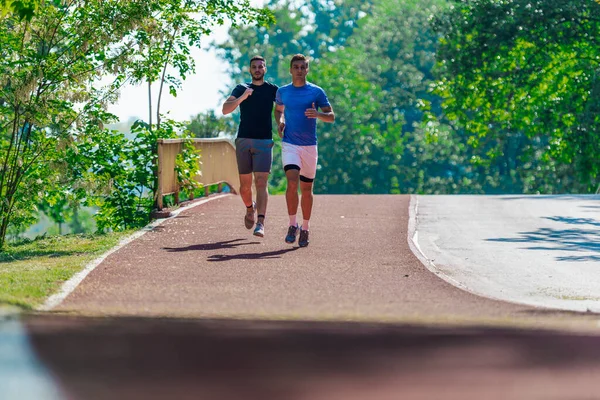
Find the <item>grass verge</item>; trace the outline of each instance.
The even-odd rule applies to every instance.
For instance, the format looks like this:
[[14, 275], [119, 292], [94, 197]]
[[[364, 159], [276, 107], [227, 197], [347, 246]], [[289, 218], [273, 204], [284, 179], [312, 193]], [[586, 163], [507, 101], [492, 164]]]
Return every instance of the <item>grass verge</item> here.
[[47, 298], [58, 290], [62, 284], [84, 268], [87, 264], [115, 246], [123, 238], [133, 233], [133, 231], [128, 231], [97, 235], [76, 235], [54, 236], [8, 244], [0, 254], [0, 304], [7, 304], [14, 305], [26, 310], [30, 310], [43, 303]]

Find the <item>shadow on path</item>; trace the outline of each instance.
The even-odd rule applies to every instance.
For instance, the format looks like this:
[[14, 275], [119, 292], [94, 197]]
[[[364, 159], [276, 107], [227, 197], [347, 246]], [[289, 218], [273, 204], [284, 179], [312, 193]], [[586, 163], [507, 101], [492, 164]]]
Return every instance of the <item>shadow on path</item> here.
[[258, 253], [239, 254], [233, 255], [222, 255], [218, 254], [209, 256], [208, 261], [220, 261], [227, 261], [239, 259], [253, 260], [260, 259], [276, 259], [281, 258], [281, 255], [299, 249], [299, 247], [294, 247], [292, 248], [268, 252]]
[[200, 251], [207, 251], [227, 249], [232, 249], [241, 246], [260, 244], [260, 242], [245, 242], [246, 239], [233, 239], [233, 240], [217, 242], [216, 243], [198, 244], [182, 247], [172, 248], [174, 247], [163, 247], [162, 249], [171, 252]]
[[591, 212], [595, 212], [595, 210], [600, 210], [600, 206], [581, 206], [581, 208], [590, 210], [594, 210]]
[[[576, 218], [556, 216], [554, 217], [542, 217], [545, 219], [569, 225], [589, 226], [593, 229], [578, 228], [568, 229], [563, 229], [541, 228], [535, 231], [525, 232], [519, 232], [520, 237], [510, 238], [499, 238], [487, 239], [487, 241], [496, 242], [519, 243], [532, 243], [531, 247], [525, 249], [534, 250], [573, 252], [586, 253], [581, 255], [562, 256], [555, 258], [559, 261], [600, 261], [600, 230], [596, 229], [600, 226], [600, 221], [590, 218]], [[590, 252], [599, 254], [589, 254]]]
[[549, 200], [567, 200], [590, 201], [600, 201], [600, 195], [581, 194], [561, 195], [535, 195], [507, 195], [502, 197], [502, 200]]
[[600, 221], [595, 220], [591, 218], [580, 218], [564, 217], [557, 216], [553, 217], [543, 217], [546, 219], [551, 220], [556, 222], [560, 222], [564, 223], [568, 225], [589, 225], [597, 227], [600, 227]]
[[[71, 250], [69, 251], [43, 250], [15, 250], [17, 251], [11, 249], [11, 252], [6, 251], [0, 253], [0, 263], [8, 263], [18, 261], [28, 260], [32, 258], [39, 257], [45, 257], [54, 258], [67, 257], [75, 255], [81, 255], [86, 254], [80, 251]], [[17, 249], [19, 248], [15, 246]]]

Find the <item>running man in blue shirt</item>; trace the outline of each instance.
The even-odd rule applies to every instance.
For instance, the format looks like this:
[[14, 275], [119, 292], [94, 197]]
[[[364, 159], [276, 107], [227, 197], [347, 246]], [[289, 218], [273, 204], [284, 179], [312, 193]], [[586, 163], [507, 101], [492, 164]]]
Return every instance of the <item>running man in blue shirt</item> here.
[[[316, 174], [318, 155], [317, 148], [316, 119], [333, 124], [335, 116], [326, 94], [322, 88], [307, 81], [306, 77], [309, 71], [309, 61], [303, 54], [297, 54], [292, 57], [290, 64], [290, 72], [292, 76], [292, 83], [279, 88], [276, 94], [276, 103], [275, 116], [279, 134], [282, 139], [282, 160], [287, 179], [286, 199], [289, 217], [289, 226], [285, 241], [290, 244], [295, 242], [299, 230], [300, 232], [298, 243], [301, 248], [309, 245], [309, 222], [311, 215], [313, 203], [313, 184]], [[303, 218], [302, 226], [298, 226], [296, 217], [299, 201], [301, 205]], [[298, 195], [298, 186], [301, 192], [301, 202]]]
[[[252, 77], [252, 82], [237, 85], [223, 105], [222, 110], [224, 115], [231, 113], [239, 106], [240, 110], [240, 123], [236, 140], [236, 154], [240, 183], [240, 195], [246, 207], [244, 222], [247, 229], [251, 229], [255, 221], [255, 213], [257, 212], [256, 224], [253, 235], [264, 237], [265, 216], [268, 202], [268, 179], [271, 168], [272, 160], [273, 134], [272, 130], [273, 108], [277, 86], [265, 81], [264, 77], [267, 70], [265, 59], [260, 56], [255, 56], [251, 59], [249, 71]], [[253, 174], [256, 188], [256, 203], [252, 201], [253, 196], [252, 192]]]

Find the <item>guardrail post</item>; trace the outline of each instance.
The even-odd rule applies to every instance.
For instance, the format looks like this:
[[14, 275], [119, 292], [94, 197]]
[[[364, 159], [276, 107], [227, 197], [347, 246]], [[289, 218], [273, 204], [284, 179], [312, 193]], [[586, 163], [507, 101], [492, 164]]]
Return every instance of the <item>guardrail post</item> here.
[[156, 196], [157, 210], [160, 211], [163, 209], [163, 196], [162, 179], [163, 157], [164, 159], [163, 152], [163, 139], [158, 139], [158, 147], [157, 151], [158, 155], [157, 162], [157, 191]]

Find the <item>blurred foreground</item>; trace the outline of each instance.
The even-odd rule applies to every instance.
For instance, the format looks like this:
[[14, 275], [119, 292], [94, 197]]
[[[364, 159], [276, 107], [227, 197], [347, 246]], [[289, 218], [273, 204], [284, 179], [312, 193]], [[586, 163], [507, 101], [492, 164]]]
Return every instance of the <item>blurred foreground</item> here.
[[328, 322], [283, 322], [220, 320], [128, 318], [93, 318], [44, 315], [27, 317], [23, 320], [5, 319], [0, 325], [0, 397], [5, 400], [30, 399], [317, 399], [591, 399], [600, 392], [600, 336], [582, 333], [475, 326], [438, 326]]

